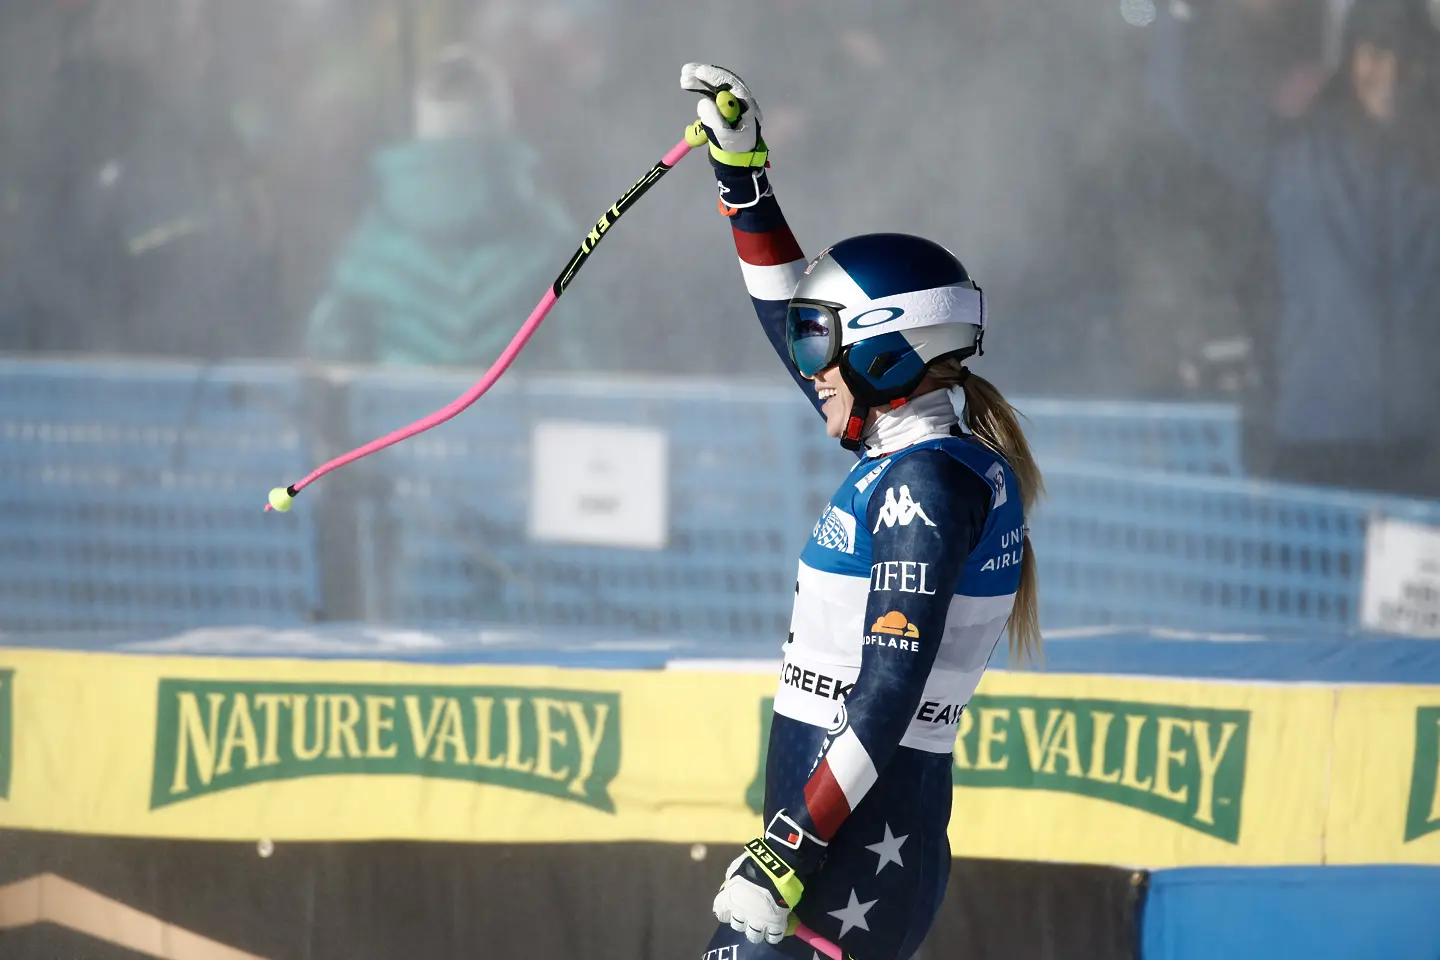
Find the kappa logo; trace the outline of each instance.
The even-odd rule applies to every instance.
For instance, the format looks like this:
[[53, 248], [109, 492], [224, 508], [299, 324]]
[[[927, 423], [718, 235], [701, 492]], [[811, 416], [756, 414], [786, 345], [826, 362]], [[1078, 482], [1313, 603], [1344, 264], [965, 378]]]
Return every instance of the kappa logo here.
[[853, 554], [855, 549], [856, 529], [856, 522], [854, 517], [832, 504], [828, 506], [825, 512], [815, 526], [811, 535], [819, 546], [847, 554]]
[[994, 489], [994, 497], [992, 505], [992, 509], [999, 507], [1007, 502], [1007, 490], [1003, 464], [995, 463], [985, 474], [986, 478], [991, 481]]
[[871, 628], [873, 632], [905, 637], [914, 639], [919, 637], [918, 627], [908, 621], [904, 614], [898, 611], [891, 611], [878, 618]]
[[855, 488], [857, 492], [864, 492], [883, 472], [890, 462], [888, 458], [882, 461], [855, 483]]
[[882, 525], [890, 529], [897, 524], [907, 526], [917, 517], [930, 527], [936, 526], [925, 513], [921, 505], [913, 500], [907, 485], [900, 485], [898, 500], [894, 487], [887, 488], [884, 501], [872, 533], [877, 533]]

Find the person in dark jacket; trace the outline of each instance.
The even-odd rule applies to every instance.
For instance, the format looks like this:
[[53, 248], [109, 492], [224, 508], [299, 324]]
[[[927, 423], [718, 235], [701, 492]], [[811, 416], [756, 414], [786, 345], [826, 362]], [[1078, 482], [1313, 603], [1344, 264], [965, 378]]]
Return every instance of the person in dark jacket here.
[[1162, 13], [1152, 64], [1152, 91], [1180, 130], [1216, 164], [1264, 200], [1275, 245], [1280, 300], [1275, 332], [1264, 350], [1269, 356], [1269, 393], [1252, 468], [1283, 479], [1440, 497], [1440, 453], [1434, 419], [1440, 412], [1440, 380], [1434, 368], [1440, 349], [1440, 191], [1428, 138], [1436, 120], [1431, 76], [1440, 54], [1440, 38], [1424, 0], [1356, 0], [1345, 24], [1340, 65], [1313, 107], [1297, 121], [1265, 127], [1240, 121], [1245, 104], [1227, 104], [1235, 136], [1201, 121], [1192, 80], [1186, 73], [1190, 34], [1213, 9], [1178, 2]]
[[[324, 360], [425, 365], [489, 363], [500, 353], [565, 263], [580, 233], [557, 203], [537, 190], [530, 175], [536, 159], [533, 150], [510, 131], [508, 96], [500, 75], [462, 48], [445, 50], [422, 84], [416, 102], [416, 137], [378, 152], [374, 160], [375, 195], [370, 209], [340, 252], [328, 290], [312, 314], [308, 338], [311, 355]], [[571, 367], [583, 358], [562, 355], [566, 338], [546, 338], [541, 334], [525, 359], [549, 367]]]
[[0, 349], [166, 355], [212, 359], [266, 356], [279, 352], [285, 324], [278, 305], [275, 251], [264, 190], [236, 150], [206, 128], [201, 118], [167, 98], [154, 75], [160, 68], [84, 52], [63, 59], [37, 82], [41, 89], [28, 120], [14, 136], [5, 214], [12, 252], [0, 271], [9, 277], [0, 306]]

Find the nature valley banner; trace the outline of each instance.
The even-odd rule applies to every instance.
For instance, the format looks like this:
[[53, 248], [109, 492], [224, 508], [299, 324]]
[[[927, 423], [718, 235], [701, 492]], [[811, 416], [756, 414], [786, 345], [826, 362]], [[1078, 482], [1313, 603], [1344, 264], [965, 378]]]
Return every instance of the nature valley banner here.
[[1247, 710], [1206, 710], [1172, 704], [1065, 698], [979, 696], [975, 697], [958, 724], [954, 779], [957, 786], [1057, 791], [1133, 808], [1233, 844], [1239, 843], [1251, 711]]
[[[0, 649], [0, 774], [10, 765], [8, 799], [0, 803], [0, 827], [202, 839], [744, 842], [758, 831], [774, 673], [582, 671], [555, 668], [131, 656]], [[956, 855], [1150, 866], [1440, 861], [1440, 690], [1233, 683], [991, 672], [968, 708], [952, 717], [923, 702], [917, 711], [956, 730], [951, 842]], [[13, 711], [14, 748], [5, 750]]]
[[1420, 707], [1416, 711], [1416, 735], [1404, 839], [1407, 843], [1440, 830], [1440, 707]]
[[[957, 787], [951, 823], [951, 844], [956, 855], [1142, 865], [1157, 867], [1197, 864], [1319, 863], [1325, 814], [1324, 763], [1333, 698], [1322, 688], [1261, 686], [1124, 678], [990, 672], [966, 710], [953, 721], [958, 731], [951, 778]], [[763, 803], [763, 766], [747, 786], [746, 801], [757, 814]], [[769, 701], [765, 702], [762, 736], [768, 731]]]
[[[743, 801], [745, 779], [753, 768], [759, 725], [753, 707], [773, 685], [768, 677], [563, 670], [558, 668], [406, 665], [398, 663], [163, 657], [0, 649], [0, 668], [25, 679], [15, 687], [17, 743], [9, 803], [0, 803], [0, 828], [203, 839], [337, 840], [576, 841], [748, 839], [756, 830]], [[751, 705], [740, 723], [735, 704]]]
[[0, 800], [6, 799], [9, 794], [12, 748], [12, 696], [11, 691], [14, 680], [14, 671], [0, 669]]
[[1108, 863], [1154, 867], [1209, 864], [1301, 864], [1322, 862], [1326, 803], [1326, 766], [1334, 695], [1326, 688], [1107, 677], [998, 673], [987, 677], [959, 725], [953, 777], [957, 787], [951, 833], [957, 855]]
[[160, 682], [151, 809], [259, 782], [346, 773], [370, 776], [402, 774], [490, 783], [547, 794], [613, 813], [614, 805], [605, 789], [620, 769], [619, 694], [565, 690], [488, 687], [201, 682], [166, 680]]
[[1331, 804], [1327, 825], [1329, 862], [1354, 864], [1383, 862], [1440, 863], [1440, 687], [1395, 686], [1391, 687], [1346, 687], [1339, 690], [1335, 726]]

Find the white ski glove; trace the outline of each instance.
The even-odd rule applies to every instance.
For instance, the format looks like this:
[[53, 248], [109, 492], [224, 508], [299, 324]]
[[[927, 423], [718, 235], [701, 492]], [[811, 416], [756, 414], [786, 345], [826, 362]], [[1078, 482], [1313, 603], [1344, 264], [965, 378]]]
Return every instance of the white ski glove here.
[[775, 854], [772, 848], [762, 839], [756, 839], [746, 846], [746, 851], [730, 864], [723, 884], [713, 903], [714, 914], [721, 923], [728, 923], [732, 929], [745, 933], [749, 942], [777, 944], [789, 933], [790, 914], [803, 891], [803, 886], [792, 868]]
[[[697, 107], [699, 122], [709, 141], [711, 156], [718, 162], [727, 166], [744, 168], [765, 166], [768, 152], [760, 130], [762, 114], [758, 104], [742, 80], [732, 72], [722, 67], [698, 63], [688, 63], [682, 68], [681, 85], [683, 89], [704, 94]], [[740, 113], [734, 120], [727, 120], [715, 99], [723, 91], [728, 91], [738, 100]]]

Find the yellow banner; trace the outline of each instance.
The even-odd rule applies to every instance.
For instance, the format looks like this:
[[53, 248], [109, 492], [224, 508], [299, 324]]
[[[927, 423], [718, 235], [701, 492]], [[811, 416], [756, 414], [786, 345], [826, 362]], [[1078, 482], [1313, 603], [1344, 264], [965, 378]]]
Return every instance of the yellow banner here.
[[1329, 862], [1344, 864], [1377, 863], [1440, 863], [1440, 687], [1342, 687], [1338, 693], [1326, 847]]
[[1163, 867], [1202, 864], [1297, 864], [1321, 862], [1325, 816], [1326, 755], [1333, 696], [1325, 688], [1270, 686], [1089, 676], [988, 673], [959, 727], [956, 755], [957, 790], [951, 826], [952, 846], [957, 855]]
[[426, 666], [371, 662], [155, 657], [0, 650], [0, 669], [13, 670], [13, 770], [8, 801], [0, 801], [0, 827], [179, 838], [302, 840], [408, 839], [482, 841], [737, 840], [754, 836], [756, 818], [743, 803], [759, 740], [758, 710], [737, 710], [737, 703], [756, 704], [774, 688], [771, 678], [506, 667]]
[[[528, 667], [403, 665], [393, 663], [163, 657], [0, 650], [0, 828], [179, 838], [252, 840], [623, 841], [742, 842], [757, 833], [774, 675], [683, 671], [631, 672]], [[991, 672], [967, 710], [954, 717], [922, 703], [920, 718], [956, 727], [952, 845], [957, 855], [1164, 867], [1201, 864], [1440, 863], [1440, 689], [1256, 684]]]

